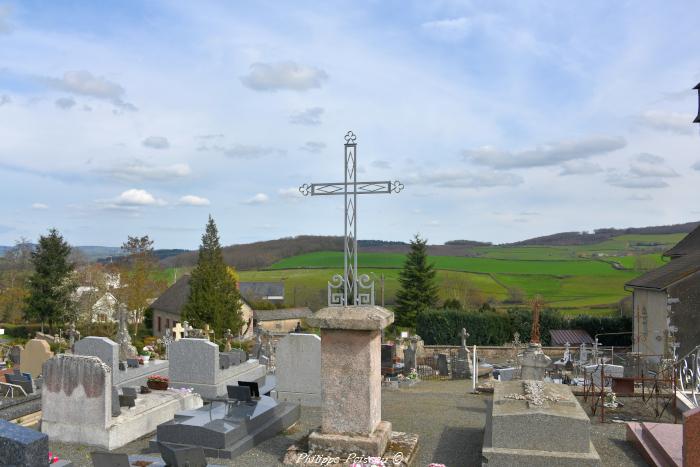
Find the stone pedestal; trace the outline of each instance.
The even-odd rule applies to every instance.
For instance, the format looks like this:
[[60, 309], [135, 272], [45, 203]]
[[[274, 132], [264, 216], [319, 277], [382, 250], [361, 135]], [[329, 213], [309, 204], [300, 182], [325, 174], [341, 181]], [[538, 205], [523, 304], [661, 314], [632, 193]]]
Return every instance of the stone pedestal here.
[[320, 310], [312, 317], [307, 319], [308, 325], [321, 328], [321, 379], [322, 419], [321, 430], [309, 435], [309, 450], [340, 453], [352, 453], [369, 456], [382, 456], [391, 435], [391, 423], [381, 420], [381, 330], [393, 322], [393, 313], [379, 306], [358, 306], [354, 307], [330, 307]]
[[530, 380], [543, 381], [545, 369], [551, 364], [551, 358], [549, 357], [542, 351], [541, 344], [537, 343], [530, 343], [523, 353], [521, 368], [521, 380]]

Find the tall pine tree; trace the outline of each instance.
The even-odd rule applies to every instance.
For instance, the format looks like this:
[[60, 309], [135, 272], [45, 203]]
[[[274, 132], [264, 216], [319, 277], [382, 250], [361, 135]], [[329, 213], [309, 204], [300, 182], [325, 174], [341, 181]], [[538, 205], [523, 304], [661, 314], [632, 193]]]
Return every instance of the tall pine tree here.
[[415, 328], [417, 313], [436, 306], [438, 302], [438, 289], [435, 278], [436, 274], [433, 264], [428, 264], [427, 247], [427, 239], [421, 239], [417, 233], [411, 243], [404, 267], [399, 276], [400, 287], [396, 296], [396, 325]]
[[31, 260], [34, 270], [28, 281], [28, 295], [26, 301], [26, 318], [42, 322], [42, 332], [44, 323], [49, 323], [52, 328], [54, 322], [73, 320], [74, 302], [71, 298], [77, 286], [77, 282], [73, 276], [74, 266], [69, 260], [71, 249], [56, 229], [50, 229], [48, 236], [40, 236], [37, 247], [31, 254]]
[[202, 244], [199, 249], [199, 253], [197, 265], [191, 274], [189, 298], [183, 310], [182, 319], [188, 321], [191, 325], [200, 328], [208, 324], [214, 329], [215, 335], [221, 337], [227, 329], [231, 329], [232, 333], [237, 334], [242, 326], [241, 307], [241, 301], [235, 278], [230, 272], [224, 262], [216, 224], [210, 215], [205, 232], [202, 237]]

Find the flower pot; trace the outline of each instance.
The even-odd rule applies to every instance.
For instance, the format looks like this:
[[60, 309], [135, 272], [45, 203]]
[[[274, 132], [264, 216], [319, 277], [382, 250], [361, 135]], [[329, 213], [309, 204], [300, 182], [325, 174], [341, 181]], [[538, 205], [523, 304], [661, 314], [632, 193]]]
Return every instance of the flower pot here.
[[162, 381], [147, 381], [147, 385], [149, 389], [156, 390], [164, 390], [168, 389], [168, 382]]
[[150, 359], [150, 355], [143, 355], [139, 357], [143, 360], [144, 364], [145, 363], [149, 361]]

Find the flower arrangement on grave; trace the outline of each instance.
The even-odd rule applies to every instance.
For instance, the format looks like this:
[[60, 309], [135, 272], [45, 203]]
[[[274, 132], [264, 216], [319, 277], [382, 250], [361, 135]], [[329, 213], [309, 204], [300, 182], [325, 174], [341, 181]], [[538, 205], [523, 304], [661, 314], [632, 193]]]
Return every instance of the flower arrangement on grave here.
[[164, 376], [158, 375], [148, 376], [147, 382], [147, 386], [151, 389], [160, 390], [164, 390], [168, 388], [169, 378]]
[[59, 460], [58, 456], [53, 455], [53, 454], [50, 450], [48, 453], [48, 460], [49, 464], [53, 464], [58, 462]]
[[617, 400], [616, 393], [612, 392], [608, 392], [605, 396], [604, 406], [608, 408], [617, 408], [619, 404], [618, 404]]
[[417, 380], [418, 378], [418, 374], [416, 368], [411, 368], [409, 373], [406, 377], [411, 380]]

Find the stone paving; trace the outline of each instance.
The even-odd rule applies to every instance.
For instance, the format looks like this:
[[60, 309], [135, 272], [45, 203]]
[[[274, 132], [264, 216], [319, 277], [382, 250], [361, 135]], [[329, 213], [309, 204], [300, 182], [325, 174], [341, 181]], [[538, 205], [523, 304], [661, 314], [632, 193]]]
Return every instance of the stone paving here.
[[[492, 395], [471, 395], [466, 392], [471, 388], [471, 381], [423, 381], [410, 388], [383, 392], [383, 418], [392, 422], [394, 430], [420, 434], [419, 456], [415, 466], [425, 467], [432, 462], [444, 464], [449, 467], [481, 466], [480, 450], [482, 445], [486, 411], [486, 402]], [[307, 434], [310, 429], [320, 426], [320, 408], [304, 408], [299, 423], [288, 432], [266, 441], [234, 460], [211, 459], [211, 463], [249, 467], [257, 467], [281, 465], [281, 460], [288, 446]], [[642, 466], [646, 465], [631, 445], [625, 441], [625, 424], [609, 422], [601, 424], [597, 417], [591, 417], [591, 438], [605, 466]], [[63, 458], [71, 459], [77, 466], [90, 466], [89, 457], [90, 448], [51, 443], [51, 449]], [[148, 437], [136, 441], [116, 451], [118, 452], [139, 453], [148, 446]]]

